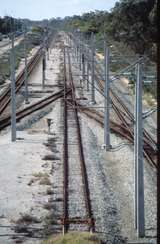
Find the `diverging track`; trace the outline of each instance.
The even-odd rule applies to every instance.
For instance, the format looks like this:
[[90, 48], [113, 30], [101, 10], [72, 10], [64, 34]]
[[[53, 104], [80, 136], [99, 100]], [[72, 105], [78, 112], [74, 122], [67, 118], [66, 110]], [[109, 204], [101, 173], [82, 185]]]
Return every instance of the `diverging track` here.
[[[40, 100], [39, 101], [28, 106], [24, 109], [22, 109], [16, 112], [16, 120], [17, 122], [28, 115], [32, 114], [34, 112], [39, 110], [43, 108], [60, 98], [63, 97], [64, 91], [63, 89], [58, 92], [54, 93], [51, 95]], [[11, 124], [11, 115], [9, 114], [0, 119], [0, 130], [4, 129], [6, 127]], [[71, 91], [67, 90], [66, 93], [68, 93]]]
[[[134, 117], [133, 113], [129, 110], [127, 106], [122, 100], [118, 94], [114, 91], [112, 87], [110, 87], [110, 97], [111, 103], [113, 110], [112, 110], [116, 116], [118, 121], [114, 122], [114, 126], [116, 125], [116, 127], [117, 128], [112, 127], [113, 123], [110, 119], [111, 130], [113, 128], [113, 132], [117, 133], [122, 136], [129, 140], [130, 142], [134, 143]], [[143, 141], [144, 145], [143, 149], [143, 153], [148, 162], [155, 167], [157, 167], [156, 157], [157, 153], [157, 144], [156, 142], [148, 132], [144, 129], [143, 130]], [[103, 75], [104, 71], [103, 67], [99, 64], [98, 57], [96, 57], [94, 61], [95, 75], [95, 81], [97, 82], [98, 88], [99, 89], [100, 89], [102, 94], [104, 94], [104, 88], [105, 84]], [[83, 53], [85, 55], [85, 59], [89, 61], [89, 68], [91, 72], [91, 59], [92, 61], [91, 54], [91, 50], [89, 46], [84, 45], [85, 46], [85, 50], [89, 50], [88, 51]], [[79, 44], [78, 45], [73, 35], [70, 35], [73, 41], [75, 48], [77, 48]], [[85, 113], [88, 113], [97, 120], [93, 114], [95, 112], [87, 111], [85, 109]], [[81, 44], [83, 47], [83, 42]], [[102, 120], [100, 122], [102, 125]]]
[[[128, 131], [128, 133], [125, 133], [130, 137], [132, 142], [134, 143], [134, 130], [133, 126], [134, 116], [129, 110], [127, 107], [113, 90], [113, 89], [110, 90], [111, 100], [112, 106], [114, 111], [118, 117], [121, 123], [125, 128], [126, 126], [126, 131]], [[145, 129], [143, 129], [143, 145], [144, 143], [143, 149], [143, 153], [148, 162], [152, 165], [156, 167], [157, 167], [156, 159], [157, 151], [157, 145], [155, 141]], [[101, 90], [104, 92], [104, 82], [103, 80], [96, 77], [97, 78], [97, 82]]]

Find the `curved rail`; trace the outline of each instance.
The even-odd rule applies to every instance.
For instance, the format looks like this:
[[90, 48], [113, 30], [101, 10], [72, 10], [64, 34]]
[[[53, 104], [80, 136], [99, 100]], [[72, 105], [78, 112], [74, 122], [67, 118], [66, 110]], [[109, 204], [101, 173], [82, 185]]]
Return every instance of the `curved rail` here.
[[[63, 89], [51, 95], [38, 101], [38, 102], [32, 104], [23, 109], [20, 110], [16, 112], [16, 120], [17, 122], [28, 115], [32, 114], [32, 113], [41, 109], [53, 102], [62, 97], [63, 97], [63, 93], [64, 91]], [[11, 115], [9, 114], [0, 119], [0, 131], [11, 124]], [[69, 91], [71, 90], [67, 90], [67, 93], [71, 92]]]

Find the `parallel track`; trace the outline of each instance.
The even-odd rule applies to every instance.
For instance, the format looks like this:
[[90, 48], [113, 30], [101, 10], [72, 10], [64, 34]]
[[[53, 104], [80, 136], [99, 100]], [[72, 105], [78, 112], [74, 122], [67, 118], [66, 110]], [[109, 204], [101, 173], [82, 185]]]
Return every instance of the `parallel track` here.
[[[131, 141], [134, 142], [134, 130], [133, 126], [134, 122], [134, 116], [133, 114], [128, 108], [125, 104], [120, 98], [113, 90], [114, 89], [110, 88], [110, 95], [112, 107], [120, 122], [119, 128], [118, 130], [116, 125], [116, 133], [121, 134]], [[144, 129], [143, 132], [144, 148], [144, 155], [145, 157], [148, 161], [150, 163], [156, 167], [156, 157], [155, 157], [157, 153], [157, 144], [156, 142], [148, 132]], [[99, 63], [96, 56], [95, 61], [95, 78], [99, 87], [102, 92], [103, 94], [104, 92], [104, 80], [103, 75], [102, 75], [104, 71], [102, 67]], [[84, 54], [86, 58], [90, 63], [91, 61], [90, 55], [88, 52]], [[115, 130], [112, 126], [114, 121], [110, 121], [113, 131]], [[123, 129], [125, 128], [126, 129], [122, 131], [122, 127], [123, 125]], [[72, 35], [72, 37], [74, 41], [74, 37]], [[75, 46], [77, 45], [75, 41]], [[88, 46], [87, 48], [90, 50]], [[91, 70], [91, 65], [90, 68]]]
[[[130, 135], [133, 143], [134, 139], [134, 132], [133, 125], [134, 117], [127, 107], [113, 90], [113, 89], [110, 90], [111, 94], [111, 100], [112, 106], [116, 114], [120, 120], [122, 124], [123, 125], [127, 128], [126, 129]], [[143, 133], [143, 140], [144, 146], [143, 150], [145, 158], [153, 165], [157, 168], [156, 163], [155, 157], [157, 153], [157, 149], [156, 151], [157, 146], [156, 142], [154, 140], [144, 128]], [[104, 81], [99, 79], [97, 76], [97, 78], [98, 84], [101, 90], [104, 91]], [[127, 116], [127, 117], [124, 115], [125, 113]], [[122, 108], [122, 110], [119, 109]], [[122, 112], [123, 111], [125, 112]]]
[[[9, 84], [8, 86], [0, 96], [0, 116], [1, 116], [7, 107], [11, 100], [11, 87]], [[42, 48], [40, 48], [33, 57], [32, 57], [27, 66], [28, 75], [30, 75], [33, 70], [42, 56]], [[16, 80], [16, 93], [18, 92], [24, 83], [24, 68], [17, 77]]]
[[[134, 120], [134, 116], [132, 112], [131, 112], [120, 98], [113, 90], [111, 87], [110, 92], [110, 94], [112, 107], [120, 122], [119, 129], [116, 127], [116, 133], [120, 134], [131, 141], [133, 144], [134, 140], [134, 130], [133, 126]], [[156, 167], [156, 157], [155, 157], [157, 153], [157, 144], [156, 142], [146, 130], [144, 128], [143, 132], [144, 148], [144, 155], [145, 157], [148, 161], [150, 163]], [[104, 82], [103, 75], [102, 75], [104, 71], [102, 67], [99, 63], [97, 56], [95, 59], [95, 78], [100, 89], [101, 89], [102, 93], [104, 93]], [[90, 54], [87, 51], [85, 54], [85, 58], [91, 62]], [[114, 121], [110, 121], [113, 131], [115, 131], [115, 128], [112, 127]], [[73, 41], [75, 41], [75, 46], [77, 45], [74, 36], [71, 35], [73, 39]], [[90, 50], [89, 46], [88, 45], [88, 50]], [[91, 70], [91, 65], [90, 68]], [[123, 131], [122, 129], [123, 126]]]
[[[133, 143], [133, 138], [130, 132], [127, 127], [122, 124], [114, 122], [113, 120], [110, 120], [110, 128], [112, 132], [126, 139], [131, 143]], [[92, 109], [84, 107], [83, 106], [79, 104], [78, 107], [79, 111], [83, 112], [86, 115], [90, 118], [94, 120], [98, 123], [103, 127], [104, 127], [104, 115], [97, 111], [92, 108]], [[156, 155], [155, 149], [154, 151], [152, 148], [151, 146], [150, 148], [150, 144], [146, 138], [144, 138], [144, 156], [145, 156], [147, 160], [148, 158], [145, 153], [151, 157], [153, 161], [152, 164], [153, 165], [156, 167], [157, 167], [155, 162], [154, 159]], [[149, 161], [150, 163], [150, 160]]]
[[[5, 89], [1, 95], [0, 96], [0, 117], [2, 116], [5, 110], [9, 104], [11, 100], [11, 85], [9, 84]], [[41, 43], [40, 47], [35, 54], [29, 61], [27, 65], [27, 72], [28, 76], [30, 75], [36, 66], [37, 64], [40, 60], [43, 54], [42, 49], [43, 49], [43, 45]], [[16, 78], [16, 93], [18, 92], [24, 83], [25, 79], [25, 69], [23, 69]], [[49, 46], [51, 43], [52, 39], [52, 35], [50, 35], [49, 38]]]

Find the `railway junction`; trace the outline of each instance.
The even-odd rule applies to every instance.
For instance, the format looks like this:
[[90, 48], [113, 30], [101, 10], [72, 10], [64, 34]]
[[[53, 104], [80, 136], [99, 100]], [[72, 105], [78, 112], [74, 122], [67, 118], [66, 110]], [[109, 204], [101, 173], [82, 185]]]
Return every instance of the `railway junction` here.
[[[154, 109], [150, 110], [147, 106], [142, 103], [141, 82], [142, 77], [141, 73], [144, 60], [140, 57], [118, 74], [109, 74], [109, 64], [110, 50], [107, 46], [104, 37], [104, 56], [101, 60], [97, 54], [93, 35], [90, 45], [79, 36], [74, 33], [60, 31], [46, 39], [47, 46], [41, 45], [33, 50], [28, 58], [27, 63], [23, 63], [15, 75], [13, 64], [11, 78], [12, 82], [0, 90], [0, 183], [1, 187], [0, 208], [0, 243], [41, 243], [50, 235], [65, 234], [72, 231], [95, 233], [103, 243], [156, 243], [156, 161], [157, 145], [155, 137], [156, 129]], [[122, 74], [131, 69], [135, 69], [137, 80], [137, 96], [129, 93], [128, 84]], [[147, 112], [143, 113], [144, 107]]]

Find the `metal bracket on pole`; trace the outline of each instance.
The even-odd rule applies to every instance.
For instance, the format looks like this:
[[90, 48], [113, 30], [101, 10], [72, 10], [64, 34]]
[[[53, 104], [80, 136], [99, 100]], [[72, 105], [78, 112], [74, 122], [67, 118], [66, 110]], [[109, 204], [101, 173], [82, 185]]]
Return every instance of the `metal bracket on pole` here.
[[14, 44], [14, 31], [11, 36], [11, 46], [12, 44], [11, 53], [11, 140], [12, 142], [16, 141], [16, 98], [15, 89], [16, 91], [15, 84], [15, 61]]
[[110, 87], [109, 70], [109, 50], [106, 44], [106, 42], [104, 39], [104, 67], [105, 85], [105, 103], [104, 126], [104, 142], [106, 150], [109, 150], [111, 148], [110, 141], [110, 121], [109, 123], [110, 117]]
[[93, 104], [97, 103], [95, 101], [95, 87], [94, 89], [95, 83], [95, 69], [94, 71], [95, 67], [95, 42], [93, 32], [92, 35], [92, 39], [91, 37], [92, 43], [92, 52], [91, 56], [92, 54], [91, 69], [91, 84], [92, 82], [91, 91], [91, 103]]
[[136, 100], [136, 130], [135, 132], [137, 133], [136, 138], [136, 166], [135, 164], [136, 173], [135, 180], [137, 180], [136, 186], [137, 190], [137, 204], [137, 208], [136, 212], [137, 216], [137, 222], [136, 220], [138, 235], [140, 237], [144, 237], [145, 235], [145, 224], [144, 205], [144, 175], [143, 156], [143, 139], [142, 110], [142, 78], [141, 69], [141, 65], [140, 61], [137, 65], [137, 78], [136, 87], [137, 85], [136, 92], [137, 93]]

